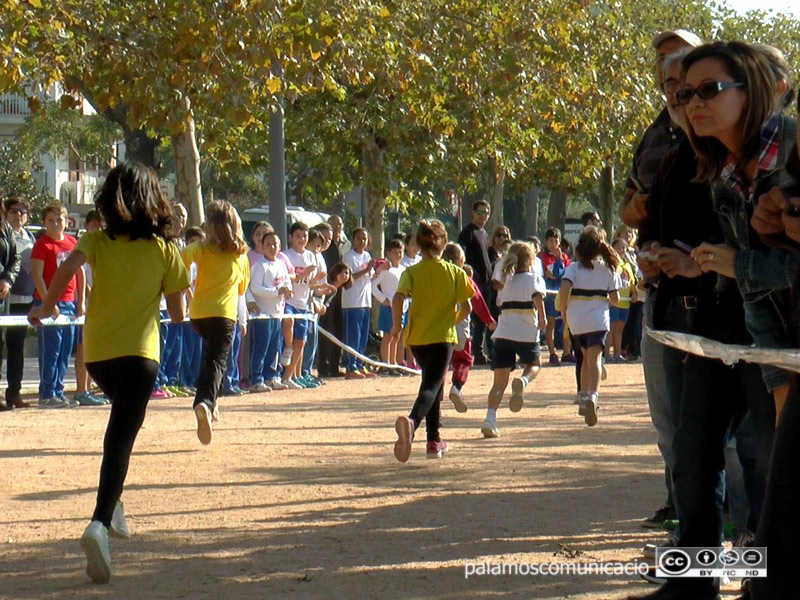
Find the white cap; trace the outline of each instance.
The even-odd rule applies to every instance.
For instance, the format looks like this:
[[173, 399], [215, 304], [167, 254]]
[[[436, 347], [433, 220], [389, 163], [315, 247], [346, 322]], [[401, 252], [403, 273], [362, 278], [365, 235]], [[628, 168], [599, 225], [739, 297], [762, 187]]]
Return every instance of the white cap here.
[[689, 46], [696, 47], [702, 45], [703, 43], [700, 37], [690, 31], [683, 29], [672, 30], [664, 31], [653, 39], [652, 46], [655, 50], [666, 40], [672, 37], [677, 37], [686, 42]]

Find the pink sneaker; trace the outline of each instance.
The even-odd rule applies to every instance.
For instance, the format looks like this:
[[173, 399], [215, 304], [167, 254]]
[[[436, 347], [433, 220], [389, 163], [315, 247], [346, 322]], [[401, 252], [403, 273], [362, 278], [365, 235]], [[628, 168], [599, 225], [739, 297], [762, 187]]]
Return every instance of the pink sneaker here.
[[364, 378], [376, 378], [377, 376], [378, 375], [370, 371], [365, 368], [362, 368], [361, 371], [360, 371]]
[[448, 452], [449, 448], [446, 442], [439, 440], [441, 441], [435, 442], [428, 442], [426, 448], [426, 459], [438, 459], [442, 458], [445, 453]]
[[361, 372], [357, 371], [349, 371], [345, 373], [345, 378], [346, 380], [357, 379], [364, 379], [365, 377]]
[[161, 389], [155, 389], [151, 394], [150, 399], [156, 400], [159, 399], [166, 399], [171, 397], [171, 395], [165, 391]]

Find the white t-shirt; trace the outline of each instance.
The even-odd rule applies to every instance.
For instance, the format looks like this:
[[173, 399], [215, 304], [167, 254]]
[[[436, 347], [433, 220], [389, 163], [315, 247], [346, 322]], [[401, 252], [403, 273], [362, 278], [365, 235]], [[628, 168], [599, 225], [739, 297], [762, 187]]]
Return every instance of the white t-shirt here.
[[403, 257], [400, 262], [400, 266], [407, 268], [416, 264], [422, 260], [421, 252], [416, 255], [412, 260], [406, 253]]
[[305, 250], [302, 254], [291, 248], [285, 250], [285, 254], [293, 266], [297, 278], [293, 286], [293, 296], [285, 301], [287, 304], [300, 310], [309, 310], [310, 287], [309, 278], [317, 274], [316, 269], [308, 275], [304, 273], [305, 269], [310, 266], [317, 266], [317, 261], [313, 252]]
[[271, 262], [265, 258], [252, 266], [251, 271], [250, 285], [248, 289], [247, 297], [248, 301], [252, 300], [258, 304], [260, 313], [266, 315], [272, 315], [281, 314], [284, 309], [284, 297], [278, 293], [280, 288], [292, 288], [292, 286], [285, 263], [279, 259]]
[[342, 305], [343, 309], [350, 308], [371, 308], [372, 304], [372, 297], [370, 275], [366, 274], [356, 279], [355, 275], [364, 270], [372, 257], [366, 250], [359, 254], [352, 249], [344, 255], [342, 260], [351, 270], [353, 277], [353, 285], [348, 289], [342, 287]]
[[[495, 300], [498, 307], [502, 305], [504, 289], [507, 282], [510, 276], [503, 276], [501, 270], [502, 258], [495, 265], [491, 279], [503, 283], [504, 288], [502, 290], [497, 290]], [[545, 285], [542, 262], [539, 257], [534, 257], [532, 273], [539, 280], [541, 280], [541, 284]], [[547, 299], [546, 293], [544, 299]]]
[[543, 278], [537, 276], [531, 271], [517, 273], [507, 278], [502, 293], [503, 301], [499, 305], [502, 310], [499, 317], [498, 326], [492, 336], [493, 339], [503, 339], [524, 342], [535, 342], [539, 339], [538, 320], [537, 314], [534, 309], [533, 296], [537, 294], [546, 295], [546, 288]]
[[390, 266], [390, 268], [383, 271], [372, 281], [372, 293], [379, 303], [383, 304], [383, 302], [387, 300], [391, 303], [398, 287], [400, 276], [406, 268], [401, 265], [397, 267]]
[[571, 282], [572, 286], [568, 305], [567, 318], [570, 332], [575, 335], [610, 330], [609, 309], [609, 292], [618, 291], [621, 286], [621, 281], [618, 273], [612, 273], [605, 262], [598, 258], [593, 261], [594, 269], [588, 269], [582, 266], [578, 261], [574, 262], [567, 267], [562, 280]]

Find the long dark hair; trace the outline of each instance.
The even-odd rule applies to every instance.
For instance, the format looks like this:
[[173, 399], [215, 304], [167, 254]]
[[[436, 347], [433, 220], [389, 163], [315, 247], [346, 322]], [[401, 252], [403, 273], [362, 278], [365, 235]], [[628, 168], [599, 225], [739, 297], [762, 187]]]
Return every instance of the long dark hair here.
[[109, 237], [126, 236], [131, 240], [161, 238], [170, 239], [172, 209], [161, 191], [158, 179], [154, 171], [142, 164], [130, 161], [125, 161], [112, 169], [108, 174], [102, 186], [95, 196], [95, 203], [106, 222], [105, 231]]
[[603, 259], [612, 271], [616, 271], [619, 265], [619, 258], [617, 254], [613, 249], [605, 240], [605, 232], [594, 226], [587, 226], [581, 233], [577, 244], [575, 248], [576, 256], [582, 266], [588, 269], [594, 269], [592, 261], [599, 256]]

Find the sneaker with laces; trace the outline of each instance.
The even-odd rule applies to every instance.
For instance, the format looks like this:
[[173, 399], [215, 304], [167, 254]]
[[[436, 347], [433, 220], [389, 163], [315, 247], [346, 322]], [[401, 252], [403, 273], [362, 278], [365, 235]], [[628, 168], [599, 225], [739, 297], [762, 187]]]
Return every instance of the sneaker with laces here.
[[512, 382], [512, 393], [510, 397], [510, 408], [511, 412], [518, 412], [522, 409], [524, 400], [523, 394], [525, 386], [527, 385], [527, 380], [523, 377], [515, 378]]
[[43, 409], [64, 408], [69, 407], [69, 403], [57, 397], [52, 397], [45, 399], [39, 399], [38, 403], [38, 407]]
[[283, 382], [282, 383], [285, 387], [285, 389], [290, 389], [294, 390], [303, 389], [303, 387], [295, 382], [293, 379], [285, 379], [281, 381]]
[[270, 385], [273, 390], [277, 391], [289, 389], [289, 386], [279, 378], [274, 378]]
[[165, 399], [170, 397], [168, 393], [161, 389], [154, 389], [150, 396], [151, 401], [152, 400]]
[[496, 438], [500, 437], [500, 433], [495, 420], [487, 418], [483, 422], [481, 426], [481, 432], [485, 438]]
[[293, 349], [290, 347], [286, 347], [283, 351], [280, 358], [280, 364], [285, 367], [288, 367], [291, 363], [293, 353]]
[[437, 441], [427, 442], [426, 449], [426, 459], [441, 459], [445, 453], [447, 453], [449, 449], [447, 442], [441, 441]]
[[73, 408], [79, 406], [80, 406], [80, 402], [75, 397], [71, 398], [68, 398], [62, 394], [56, 397], [60, 398], [59, 399], [68, 404], [68, 407]]
[[298, 389], [308, 389], [308, 387], [302, 378], [293, 378], [292, 380], [298, 387]]
[[651, 517], [644, 519], [641, 523], [642, 526], [646, 528], [662, 528], [666, 520], [670, 520], [677, 519], [677, 514], [675, 509], [673, 506], [663, 505], [655, 511], [655, 512]]
[[201, 402], [196, 405], [194, 409], [197, 421], [197, 436], [200, 442], [204, 445], [210, 444], [213, 438], [212, 417], [211, 412], [206, 404]]
[[642, 553], [645, 558], [655, 559], [656, 552], [657, 548], [668, 548], [677, 546], [677, 537], [674, 533], [670, 533], [667, 538], [667, 540], [661, 543], [649, 543], [644, 546], [642, 550]]
[[113, 537], [125, 539], [129, 539], [131, 535], [124, 512], [124, 506], [121, 500], [116, 503], [116, 504], [108, 530], [108, 533]]
[[87, 566], [86, 571], [89, 577], [94, 581], [98, 583], [108, 583], [111, 577], [111, 561], [108, 540], [108, 529], [99, 521], [92, 521], [87, 527], [82, 536], [80, 542], [87, 559]]
[[321, 383], [317, 383], [313, 377], [309, 373], [301, 378], [302, 383], [304, 384], [307, 389], [313, 389], [319, 387]]
[[362, 375], [366, 378], [376, 378], [377, 376], [378, 375], [370, 371], [365, 367], [363, 367], [360, 371]]
[[366, 377], [361, 372], [357, 371], [347, 371], [345, 375], [345, 379], [347, 380], [358, 379], [363, 379]]
[[597, 425], [598, 396], [594, 393], [591, 393], [583, 399], [583, 403], [579, 410], [579, 415], [582, 409], [585, 422], [589, 427]]
[[394, 454], [398, 461], [405, 463], [410, 459], [412, 444], [414, 436], [414, 426], [413, 422], [410, 418], [401, 416], [396, 419], [395, 427], [398, 438], [394, 447]]
[[212, 423], [219, 422], [220, 420], [220, 415], [219, 406], [215, 405], [213, 410], [212, 411]]
[[85, 391], [76, 395], [75, 399], [80, 406], [103, 406], [107, 403], [102, 399], [98, 398]]
[[448, 396], [451, 401], [452, 401], [457, 412], [462, 413], [467, 412], [468, 408], [465, 402], [463, 394], [455, 385], [451, 385]]
[[249, 391], [251, 393], [260, 393], [273, 391], [266, 383], [262, 382], [258, 382], [250, 386]]

